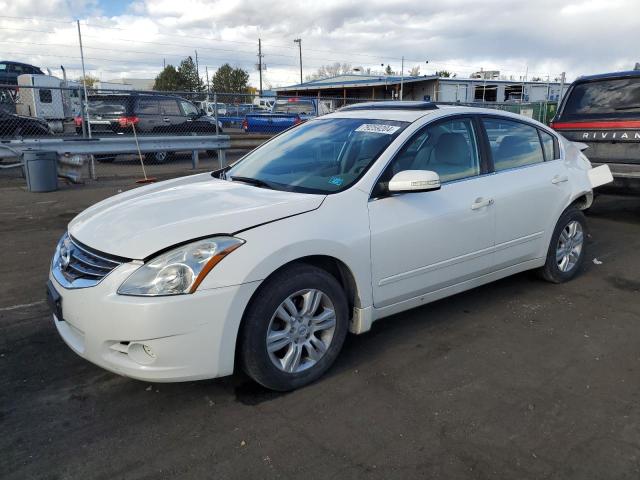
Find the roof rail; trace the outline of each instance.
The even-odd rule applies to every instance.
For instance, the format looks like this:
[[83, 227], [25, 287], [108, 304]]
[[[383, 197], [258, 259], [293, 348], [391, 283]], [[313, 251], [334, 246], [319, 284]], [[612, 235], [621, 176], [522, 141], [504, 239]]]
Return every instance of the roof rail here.
[[365, 102], [342, 107], [339, 111], [368, 110], [434, 110], [439, 108], [434, 102], [420, 101], [381, 101], [379, 102]]

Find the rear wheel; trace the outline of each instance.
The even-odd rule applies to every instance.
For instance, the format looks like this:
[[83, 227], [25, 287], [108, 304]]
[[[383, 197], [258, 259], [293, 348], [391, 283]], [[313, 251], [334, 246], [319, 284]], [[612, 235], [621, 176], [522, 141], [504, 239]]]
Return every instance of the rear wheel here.
[[561, 216], [554, 230], [549, 248], [545, 265], [541, 268], [540, 273], [545, 280], [555, 283], [561, 283], [570, 280], [577, 275], [583, 265], [586, 252], [586, 222], [584, 214], [574, 207], [570, 207]]
[[267, 388], [283, 391], [299, 388], [319, 378], [335, 361], [344, 342], [348, 327], [348, 308], [345, 293], [336, 279], [324, 270], [303, 264], [290, 267], [276, 274], [262, 286], [246, 312], [240, 339], [240, 354], [244, 369], [250, 377]]
[[168, 160], [170, 156], [169, 152], [163, 151], [160, 151], [156, 152], [145, 153], [145, 158], [148, 162], [157, 163], [164, 163]]

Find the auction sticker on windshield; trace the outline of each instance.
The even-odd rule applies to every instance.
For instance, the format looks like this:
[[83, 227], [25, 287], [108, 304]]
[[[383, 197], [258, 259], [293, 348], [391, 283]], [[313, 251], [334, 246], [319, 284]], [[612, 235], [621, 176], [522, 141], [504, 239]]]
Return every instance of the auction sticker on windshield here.
[[397, 126], [381, 124], [363, 124], [354, 130], [357, 132], [378, 133], [383, 134], [392, 135], [402, 127]]

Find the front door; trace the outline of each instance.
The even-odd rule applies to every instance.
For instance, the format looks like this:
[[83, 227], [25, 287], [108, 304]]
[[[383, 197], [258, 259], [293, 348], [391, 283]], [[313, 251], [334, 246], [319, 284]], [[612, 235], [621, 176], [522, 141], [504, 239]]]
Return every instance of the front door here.
[[375, 194], [369, 203], [371, 237], [372, 279], [375, 307], [380, 308], [472, 279], [491, 270], [495, 223], [490, 174], [486, 175], [486, 164], [481, 157], [476, 135], [477, 125], [469, 116], [441, 121], [423, 128], [404, 146], [381, 177], [382, 185], [398, 172], [405, 170], [431, 170], [439, 174], [442, 184], [441, 190], [393, 195]]

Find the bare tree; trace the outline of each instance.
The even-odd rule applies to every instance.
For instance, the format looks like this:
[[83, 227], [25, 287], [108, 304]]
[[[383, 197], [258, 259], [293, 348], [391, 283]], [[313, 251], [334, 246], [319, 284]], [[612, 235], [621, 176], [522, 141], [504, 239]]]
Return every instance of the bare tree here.
[[351, 64], [346, 63], [334, 62], [336, 63], [321, 66], [316, 72], [306, 77], [306, 81], [321, 79], [341, 75], [352, 73], [352, 68]]
[[415, 65], [410, 69], [409, 74], [411, 76], [419, 76], [420, 74], [420, 65]]

